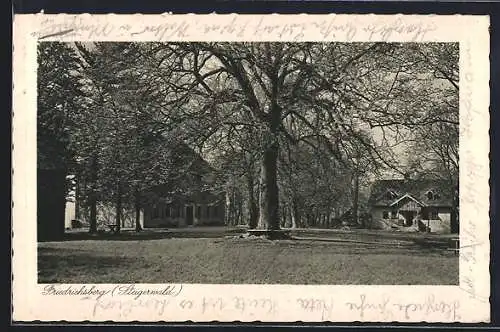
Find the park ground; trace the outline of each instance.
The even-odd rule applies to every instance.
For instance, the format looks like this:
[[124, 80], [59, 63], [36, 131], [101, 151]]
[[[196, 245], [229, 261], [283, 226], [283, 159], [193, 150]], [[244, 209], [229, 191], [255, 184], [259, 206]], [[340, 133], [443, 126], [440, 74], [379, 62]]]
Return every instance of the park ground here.
[[243, 230], [236, 228], [207, 227], [201, 228], [166, 230], [148, 230], [138, 233], [126, 229], [119, 235], [103, 235], [91, 236], [83, 232], [69, 232], [65, 241], [53, 242], [39, 242], [38, 247], [38, 283], [205, 283], [302, 284], [431, 285], [458, 285], [458, 256], [447, 249], [449, 236], [360, 230], [349, 231], [333, 230], [293, 230], [291, 240], [268, 240], [260, 238], [241, 238]]

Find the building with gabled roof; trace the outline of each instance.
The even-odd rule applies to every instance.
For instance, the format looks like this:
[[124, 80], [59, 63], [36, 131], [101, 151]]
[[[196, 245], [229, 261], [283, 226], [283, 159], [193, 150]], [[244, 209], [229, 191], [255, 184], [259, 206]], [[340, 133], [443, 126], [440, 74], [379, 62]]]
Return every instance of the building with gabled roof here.
[[418, 231], [427, 231], [441, 233], [445, 233], [458, 232], [458, 225], [455, 214], [454, 203], [455, 188], [447, 181], [434, 179], [393, 179], [389, 180], [378, 180], [373, 183], [369, 200], [372, 227], [386, 229], [402, 229]]
[[[218, 184], [216, 170], [196, 152], [185, 143], [179, 142], [171, 148], [173, 152], [170, 162], [171, 174], [162, 178], [158, 178], [150, 182], [157, 184], [148, 186], [140, 192], [141, 196], [140, 208], [140, 221], [142, 227], [148, 228], [180, 227], [194, 225], [223, 225], [225, 221], [225, 193]], [[82, 200], [75, 199], [75, 202], [67, 202], [66, 228], [72, 228], [72, 219], [78, 219], [79, 223], [85, 227], [90, 223], [88, 208], [82, 209]], [[116, 209], [114, 201], [98, 201], [97, 208], [97, 220], [98, 228], [115, 223], [116, 215]], [[122, 227], [133, 227], [135, 223], [135, 208], [129, 204], [123, 204], [121, 217]], [[76, 213], [76, 206], [80, 207], [80, 213]]]
[[146, 194], [149, 198], [144, 207], [144, 228], [165, 227], [178, 227], [204, 225], [225, 225], [225, 192], [219, 189], [216, 179], [215, 171], [210, 164], [194, 151], [186, 145], [182, 144], [176, 147], [177, 153], [190, 160], [188, 169], [177, 177], [148, 189]]

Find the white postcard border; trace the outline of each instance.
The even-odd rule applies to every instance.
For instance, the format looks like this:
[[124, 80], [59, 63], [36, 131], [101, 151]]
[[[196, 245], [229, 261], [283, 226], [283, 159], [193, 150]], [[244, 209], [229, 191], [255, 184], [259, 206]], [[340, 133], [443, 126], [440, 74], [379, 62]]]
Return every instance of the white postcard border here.
[[[214, 15], [113, 15], [37, 15], [14, 15], [13, 96], [13, 181], [12, 185], [13, 205], [13, 260], [13, 319], [17, 321], [106, 321], [193, 321], [197, 322], [220, 321], [316, 322], [325, 321], [337, 322], [356, 321], [387, 322], [488, 322], [490, 318], [489, 293], [489, 134], [489, 20], [488, 16], [386, 15]], [[36, 198], [36, 40], [87, 41], [144, 41], [213, 40], [236, 41], [394, 41], [460, 41], [460, 189], [461, 225], [460, 286], [358, 286], [336, 285], [332, 286], [272, 285], [199, 285], [189, 284], [167, 285], [56, 285], [61, 289], [108, 292], [104, 296], [43, 295], [48, 285], [37, 285]], [[163, 291], [165, 295], [139, 295], [137, 299], [118, 295], [125, 287]]]

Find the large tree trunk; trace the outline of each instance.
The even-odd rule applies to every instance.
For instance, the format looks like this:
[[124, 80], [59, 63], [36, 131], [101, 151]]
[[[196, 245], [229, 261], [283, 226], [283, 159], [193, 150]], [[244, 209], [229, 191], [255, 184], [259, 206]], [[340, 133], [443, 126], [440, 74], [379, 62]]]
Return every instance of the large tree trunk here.
[[259, 226], [271, 230], [276, 230], [280, 228], [279, 221], [279, 210], [278, 189], [276, 176], [277, 170], [277, 148], [273, 147], [270, 147], [265, 150], [261, 165], [260, 184], [261, 182], [260, 199], [260, 205]]
[[91, 169], [91, 176], [90, 187], [91, 185], [89, 196], [90, 211], [89, 232], [92, 233], [97, 233], [97, 187], [98, 173], [97, 166], [98, 168], [97, 156], [94, 156], [92, 160]]
[[278, 187], [277, 182], [277, 166], [279, 149], [278, 136], [278, 131], [281, 120], [281, 111], [277, 105], [273, 105], [270, 114], [268, 135], [264, 141], [263, 154], [260, 167], [260, 202], [259, 226], [269, 230], [279, 230], [280, 228]]

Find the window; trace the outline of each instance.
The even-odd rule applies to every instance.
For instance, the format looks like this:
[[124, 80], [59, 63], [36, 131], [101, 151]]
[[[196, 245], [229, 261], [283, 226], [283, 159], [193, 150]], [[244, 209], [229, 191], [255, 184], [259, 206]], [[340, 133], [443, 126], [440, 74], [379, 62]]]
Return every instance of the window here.
[[206, 206], [206, 218], [210, 218], [210, 206]]
[[383, 211], [383, 219], [389, 219], [389, 212], [387, 211]]
[[213, 217], [217, 218], [218, 216], [218, 206], [214, 206], [213, 209]]
[[440, 198], [440, 195], [432, 190], [431, 190], [427, 192], [427, 196], [428, 200], [435, 200]]
[[391, 211], [391, 217], [392, 219], [396, 219], [397, 217], [397, 211]]
[[166, 206], [165, 209], [165, 217], [171, 217], [171, 215], [170, 206]]
[[198, 206], [195, 211], [195, 216], [196, 218], [200, 218], [201, 212], [201, 208], [202, 207]]
[[435, 220], [439, 219], [437, 211], [429, 211], [429, 220]]
[[154, 205], [152, 212], [152, 218], [157, 218], [159, 213], [157, 212], [159, 212], [157, 207], [155, 206]]

